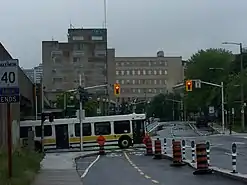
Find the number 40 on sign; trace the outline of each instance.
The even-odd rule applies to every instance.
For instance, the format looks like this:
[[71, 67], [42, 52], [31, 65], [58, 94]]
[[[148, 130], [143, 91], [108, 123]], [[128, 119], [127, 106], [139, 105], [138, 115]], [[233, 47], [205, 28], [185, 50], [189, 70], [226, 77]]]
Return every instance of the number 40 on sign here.
[[[18, 73], [19, 67], [17, 58], [12, 60], [2, 61], [0, 63], [0, 96], [1, 100], [5, 100], [3, 102], [1, 101], [0, 103], [8, 103], [15, 102], [19, 100], [19, 90], [18, 77]], [[16, 101], [13, 101], [11, 100], [15, 100]], [[6, 101], [9, 100], [10, 100], [10, 101]]]

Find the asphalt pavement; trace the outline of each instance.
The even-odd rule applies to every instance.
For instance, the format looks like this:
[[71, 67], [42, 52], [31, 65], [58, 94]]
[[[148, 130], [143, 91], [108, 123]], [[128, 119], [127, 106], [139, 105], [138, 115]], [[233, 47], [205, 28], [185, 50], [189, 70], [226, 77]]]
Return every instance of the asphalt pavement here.
[[191, 152], [191, 141], [193, 140], [197, 143], [209, 141], [211, 145], [210, 150], [210, 164], [217, 167], [232, 170], [231, 149], [232, 144], [234, 141], [237, 145], [237, 171], [244, 174], [247, 174], [247, 136], [240, 134], [228, 135], [230, 134], [224, 135], [210, 135], [210, 131], [207, 131], [207, 129], [198, 129], [198, 131], [202, 132], [203, 136], [198, 135], [197, 133], [193, 131], [189, 125], [183, 122], [176, 122], [178, 123], [167, 124], [164, 129], [158, 132], [158, 137], [162, 139], [167, 138], [168, 153], [171, 153], [171, 140], [174, 139], [179, 139], [177, 140], [184, 139], [186, 142], [186, 159], [192, 159]]
[[105, 185], [133, 185], [131, 184], [140, 185], [150, 185], [154, 184], [169, 185], [178, 185], [185, 184], [196, 185], [200, 184], [207, 185], [245, 185], [243, 183], [219, 176], [215, 174], [206, 175], [198, 176], [193, 175], [193, 169], [187, 166], [176, 168], [170, 166], [171, 162], [170, 160], [155, 160], [151, 158], [153, 157], [144, 156], [144, 152], [140, 150], [133, 150], [135, 151], [119, 152], [113, 152], [104, 156], [97, 156], [82, 158], [77, 161], [77, 165], [78, 173], [82, 179], [84, 185], [96, 185], [100, 184]]

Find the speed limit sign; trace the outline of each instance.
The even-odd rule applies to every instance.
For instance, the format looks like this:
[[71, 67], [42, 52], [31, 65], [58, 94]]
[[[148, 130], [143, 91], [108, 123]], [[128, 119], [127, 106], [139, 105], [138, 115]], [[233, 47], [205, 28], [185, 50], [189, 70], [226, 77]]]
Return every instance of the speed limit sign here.
[[0, 103], [14, 103], [19, 102], [20, 93], [19, 91], [18, 74], [19, 66], [17, 58], [12, 60], [1, 61], [0, 64]]
[[0, 62], [0, 88], [5, 88], [18, 87], [18, 60], [16, 59], [12, 60], [9, 60]]

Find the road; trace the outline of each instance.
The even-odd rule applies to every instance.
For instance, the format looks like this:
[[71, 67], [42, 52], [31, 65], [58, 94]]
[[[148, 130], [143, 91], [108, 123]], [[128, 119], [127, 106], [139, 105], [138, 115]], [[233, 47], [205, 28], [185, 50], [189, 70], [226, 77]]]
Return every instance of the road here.
[[86, 158], [80, 159], [77, 164], [79, 174], [82, 178], [83, 183], [86, 185], [96, 185], [100, 184], [115, 185], [133, 185], [131, 184], [140, 185], [151, 185], [155, 184], [168, 185], [182, 185], [186, 180], [186, 184], [195, 185], [201, 184], [206, 185], [229, 185], [233, 184], [238, 185], [245, 185], [243, 183], [219, 176], [217, 176], [214, 174], [199, 176], [193, 175], [193, 169], [187, 166], [179, 168], [175, 168], [170, 166], [171, 161], [167, 160], [155, 160], [150, 157], [144, 156], [142, 151], [129, 151], [125, 152], [118, 152], [109, 154], [105, 156], [97, 156]]
[[[189, 126], [183, 123], [179, 122], [173, 126], [171, 124], [164, 127], [164, 130], [159, 131], [156, 137], [163, 138], [167, 137], [168, 149], [168, 153], [171, 153], [171, 142], [172, 138], [177, 139], [185, 139], [186, 143], [186, 155], [187, 159], [192, 159], [191, 154], [191, 142], [193, 139], [196, 143], [209, 141], [211, 145], [210, 156], [210, 165], [219, 167], [227, 169], [232, 170], [231, 159], [231, 146], [234, 141], [237, 145], [237, 171], [241, 173], [247, 174], [247, 137], [241, 134], [237, 135], [218, 135], [200, 136], [193, 131]], [[203, 134], [211, 134], [204, 130], [202, 130]]]

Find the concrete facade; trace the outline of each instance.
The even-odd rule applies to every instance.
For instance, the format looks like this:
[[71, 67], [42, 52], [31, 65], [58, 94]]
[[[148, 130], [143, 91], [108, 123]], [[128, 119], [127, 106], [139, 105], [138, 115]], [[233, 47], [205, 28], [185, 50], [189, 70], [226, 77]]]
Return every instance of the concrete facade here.
[[184, 79], [184, 69], [182, 63], [182, 57], [165, 57], [158, 52], [156, 57], [115, 57], [116, 67], [116, 83], [120, 83], [121, 90], [120, 99], [131, 100], [136, 98], [141, 99], [150, 100], [156, 95], [161, 93], [165, 93], [172, 92], [172, 87], [176, 84]]
[[[79, 75], [83, 76], [82, 77], [82, 85], [86, 87], [105, 84], [111, 79], [112, 71], [115, 70], [114, 65], [112, 65], [114, 62], [115, 50], [111, 50], [107, 52], [107, 29], [68, 29], [68, 42], [63, 43], [56, 41], [42, 41], [42, 52], [43, 74], [44, 75], [43, 82], [45, 87], [45, 91], [47, 96], [49, 100], [54, 101], [56, 100], [56, 96], [62, 92], [69, 90], [78, 88], [79, 84]], [[101, 88], [97, 90], [91, 90], [90, 92], [99, 94], [107, 96], [108, 93], [110, 95], [109, 88]]]
[[[31, 116], [35, 114], [34, 111], [35, 111], [34, 106], [35, 108], [33, 89], [34, 91], [34, 87], [32, 83], [29, 79], [19, 67], [18, 74], [19, 81], [20, 95], [21, 93], [20, 103], [15, 103], [11, 104], [11, 117], [13, 121], [12, 122], [13, 141], [14, 145], [17, 142], [19, 134], [19, 122], [22, 116]], [[7, 108], [6, 104], [0, 104], [0, 148], [2, 147], [6, 147], [7, 143], [7, 121], [6, 117], [7, 113]], [[12, 57], [0, 42], [0, 62], [6, 60], [14, 59]]]

